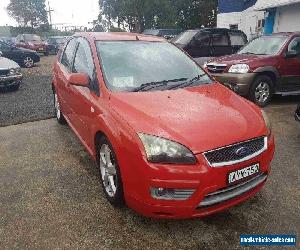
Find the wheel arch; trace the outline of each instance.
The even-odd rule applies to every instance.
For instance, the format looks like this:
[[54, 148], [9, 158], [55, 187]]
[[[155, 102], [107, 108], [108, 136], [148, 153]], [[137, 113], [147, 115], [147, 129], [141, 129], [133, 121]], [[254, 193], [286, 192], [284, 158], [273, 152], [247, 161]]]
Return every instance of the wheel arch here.
[[252, 72], [257, 73], [258, 76], [263, 75], [269, 76], [272, 80], [274, 84], [274, 86], [276, 85], [277, 81], [277, 80], [279, 77], [280, 76], [278, 71], [275, 67], [269, 66], [265, 66], [267, 67], [260, 67], [254, 70], [254, 71]]

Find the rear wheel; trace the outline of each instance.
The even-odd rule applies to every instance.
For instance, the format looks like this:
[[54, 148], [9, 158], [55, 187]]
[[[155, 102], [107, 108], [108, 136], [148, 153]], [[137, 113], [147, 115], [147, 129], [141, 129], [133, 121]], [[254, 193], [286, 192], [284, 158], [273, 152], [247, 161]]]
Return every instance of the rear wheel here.
[[256, 77], [250, 89], [249, 98], [260, 107], [264, 107], [269, 104], [270, 101], [274, 92], [274, 83], [272, 79], [269, 76], [265, 75], [261, 75]]
[[120, 171], [116, 156], [111, 144], [105, 136], [103, 136], [98, 139], [97, 146], [98, 162], [103, 190], [107, 199], [112, 205], [116, 207], [120, 207], [124, 205], [124, 201], [123, 188]]
[[62, 124], [66, 124], [66, 121], [61, 111], [60, 105], [56, 91], [54, 91], [54, 105], [56, 118], [58, 122], [58, 123]]

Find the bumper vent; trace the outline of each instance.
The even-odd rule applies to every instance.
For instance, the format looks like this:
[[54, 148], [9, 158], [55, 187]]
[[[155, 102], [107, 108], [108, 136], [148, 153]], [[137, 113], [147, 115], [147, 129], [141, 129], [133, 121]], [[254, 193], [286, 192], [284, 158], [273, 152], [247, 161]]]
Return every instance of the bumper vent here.
[[249, 191], [265, 181], [267, 178], [267, 174], [263, 173], [245, 182], [232, 186], [222, 189], [212, 193], [208, 194], [199, 205], [198, 208], [215, 205], [237, 197]]
[[259, 155], [267, 149], [267, 137], [262, 137], [251, 140], [228, 146], [214, 150], [206, 152], [203, 154], [206, 159], [212, 167], [216, 167], [232, 165], [237, 163], [251, 159]]

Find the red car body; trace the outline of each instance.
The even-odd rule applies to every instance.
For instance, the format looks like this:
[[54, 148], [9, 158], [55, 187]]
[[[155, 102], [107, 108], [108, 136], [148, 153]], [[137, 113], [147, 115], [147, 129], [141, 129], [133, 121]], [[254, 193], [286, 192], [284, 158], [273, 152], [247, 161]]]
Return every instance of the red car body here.
[[[39, 36], [31, 34], [20, 34], [22, 35], [18, 35], [16, 39], [16, 47], [24, 48], [28, 49], [33, 50], [39, 53], [44, 53], [42, 54], [48, 55], [49, 50], [48, 47], [47, 43], [44, 42]], [[37, 39], [34, 39], [35, 38]]]
[[[202, 86], [163, 91], [145, 92], [113, 92], [107, 88], [94, 41], [149, 41], [166, 43], [164, 39], [136, 34], [129, 34], [89, 33], [76, 35], [88, 41], [93, 57], [100, 92], [99, 96], [86, 87], [70, 84], [73, 73], [68, 71], [65, 66], [60, 63], [60, 54], [54, 68], [53, 87], [57, 93], [62, 112], [68, 123], [93, 158], [97, 160], [96, 137], [104, 134], [109, 140], [116, 154], [121, 173], [126, 204], [131, 208], [146, 216], [160, 218], [184, 218], [205, 216], [223, 210], [249, 198], [261, 189], [265, 182], [266, 178], [258, 185], [243, 193], [225, 201], [211, 206], [198, 206], [205, 197], [209, 194], [228, 187], [227, 176], [231, 172], [260, 162], [260, 171], [267, 176], [270, 170], [270, 165], [274, 152], [274, 140], [273, 133], [269, 134], [260, 109], [253, 104], [240, 97], [217, 82]], [[161, 137], [180, 143], [190, 149], [196, 158], [197, 163], [190, 165], [149, 163], [144, 147], [137, 133], [144, 133]], [[212, 150], [261, 137], [265, 137], [266, 149], [260, 154], [250, 159], [234, 164], [222, 167], [211, 167], [203, 153]], [[195, 190], [187, 200], [163, 200], [152, 198], [150, 191], [150, 187], [172, 189]]]

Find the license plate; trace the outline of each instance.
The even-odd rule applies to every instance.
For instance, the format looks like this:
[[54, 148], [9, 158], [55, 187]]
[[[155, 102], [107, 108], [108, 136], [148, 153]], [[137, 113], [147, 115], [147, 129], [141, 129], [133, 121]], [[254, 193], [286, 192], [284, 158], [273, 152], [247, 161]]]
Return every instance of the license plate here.
[[260, 172], [260, 165], [261, 164], [257, 163], [250, 166], [228, 173], [228, 184], [232, 184], [240, 182], [246, 179], [248, 179], [256, 175]]
[[40, 51], [43, 51], [43, 48], [39, 48]]

